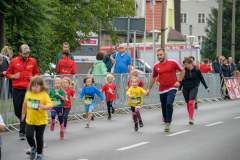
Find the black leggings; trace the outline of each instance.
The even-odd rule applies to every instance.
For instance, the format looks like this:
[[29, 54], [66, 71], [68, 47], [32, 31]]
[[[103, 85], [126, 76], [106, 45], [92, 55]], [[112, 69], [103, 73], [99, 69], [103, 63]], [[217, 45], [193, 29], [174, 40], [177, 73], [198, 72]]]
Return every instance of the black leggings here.
[[64, 110], [63, 114], [64, 126], [65, 128], [67, 125], [68, 115], [71, 109], [72, 108], [63, 108], [63, 112]]
[[187, 103], [192, 100], [194, 100], [198, 92], [198, 87], [190, 89], [184, 89], [183, 87], [183, 95], [185, 99], [186, 103]]
[[107, 101], [107, 105], [109, 117], [110, 115], [111, 117], [110, 108], [112, 108], [112, 112], [113, 114], [114, 106], [114, 100], [110, 100], [112, 101]]
[[43, 144], [44, 143], [43, 140], [43, 135], [46, 125], [42, 125], [38, 126], [34, 125], [30, 125], [26, 124], [26, 137], [29, 144], [31, 148], [36, 148], [36, 144], [34, 138], [34, 133], [36, 130], [36, 134], [37, 150], [38, 154], [42, 154]]

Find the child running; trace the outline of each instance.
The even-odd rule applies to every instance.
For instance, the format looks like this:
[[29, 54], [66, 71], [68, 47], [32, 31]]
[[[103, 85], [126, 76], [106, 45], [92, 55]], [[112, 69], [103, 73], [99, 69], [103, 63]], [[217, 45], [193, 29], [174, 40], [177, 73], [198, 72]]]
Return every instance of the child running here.
[[85, 128], [89, 128], [90, 126], [91, 116], [95, 106], [95, 101], [94, 96], [95, 98], [95, 93], [97, 93], [97, 94], [101, 99], [102, 103], [104, 103], [104, 99], [102, 93], [94, 86], [91, 85], [94, 83], [94, 78], [93, 78], [90, 76], [86, 76], [83, 81], [86, 85], [82, 90], [81, 95], [80, 93], [79, 101], [81, 102], [84, 95], [85, 97], [84, 103], [85, 105], [85, 111], [88, 116], [87, 123]]
[[129, 98], [129, 105], [131, 106], [131, 110], [132, 112], [135, 125], [134, 128], [135, 131], [138, 131], [138, 120], [139, 122], [139, 126], [142, 127], [144, 126], [140, 115], [140, 106], [141, 106], [143, 102], [142, 97], [143, 94], [144, 96], [146, 92], [143, 88], [139, 87], [138, 88], [139, 80], [137, 77], [132, 77], [130, 81], [132, 87], [128, 89], [127, 93], [126, 93]]
[[116, 101], [115, 89], [116, 91], [116, 86], [117, 85], [113, 84], [114, 77], [112, 76], [114, 75], [108, 74], [106, 78], [106, 80], [107, 84], [104, 85], [100, 91], [103, 92], [105, 92], [106, 99], [108, 111], [108, 120], [111, 120], [111, 117], [110, 108], [112, 108], [112, 113], [113, 115], [115, 111], [114, 104], [115, 99]]
[[66, 96], [65, 91], [61, 89], [62, 84], [62, 80], [59, 78], [55, 78], [54, 81], [54, 87], [56, 88], [51, 89], [50, 94], [51, 99], [53, 104], [53, 108], [49, 111], [51, 111], [51, 123], [50, 130], [53, 131], [54, 131], [55, 123], [55, 118], [57, 114], [59, 120], [60, 126], [60, 139], [64, 139], [64, 130], [63, 113], [63, 108], [65, 105]]
[[63, 109], [63, 113], [64, 127], [64, 131], [66, 132], [67, 121], [69, 112], [70, 112], [72, 106], [71, 101], [71, 95], [75, 101], [76, 98], [74, 94], [76, 92], [73, 89], [69, 88], [70, 84], [73, 88], [75, 85], [76, 84], [72, 81], [71, 80], [70, 78], [64, 77], [62, 81], [63, 85], [63, 88], [61, 88], [65, 91], [66, 97], [65, 105]]
[[[25, 95], [25, 97], [22, 110], [22, 121], [24, 120], [26, 112], [27, 110], [26, 125], [27, 123], [26, 130], [26, 134], [27, 140], [31, 149], [30, 158], [31, 160], [35, 159], [36, 153], [37, 151], [37, 159], [35, 160], [41, 160], [42, 158], [43, 140], [43, 136], [45, 128], [48, 123], [48, 119], [47, 110], [51, 109], [53, 106], [51, 100], [49, 96], [46, 92], [48, 91], [48, 88], [42, 78], [42, 77], [38, 76], [34, 76], [30, 81], [29, 88], [28, 86], [27, 92]], [[34, 133], [35, 132], [36, 137], [36, 141], [35, 143], [34, 137]]]
[[[134, 77], [138, 77], [138, 74], [137, 70], [132, 70], [130, 74], [130, 78]], [[139, 81], [138, 86], [143, 88], [144, 90], [145, 84], [145, 83], [139, 79], [138, 78]], [[127, 84], [126, 90], [127, 90], [131, 87], [130, 80], [132, 79], [130, 79]]]

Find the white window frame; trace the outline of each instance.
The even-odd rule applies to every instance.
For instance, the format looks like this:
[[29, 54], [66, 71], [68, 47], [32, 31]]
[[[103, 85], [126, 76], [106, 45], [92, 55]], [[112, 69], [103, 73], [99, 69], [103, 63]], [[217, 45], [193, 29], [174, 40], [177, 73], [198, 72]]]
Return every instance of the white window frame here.
[[[197, 13], [197, 24], [204, 24], [206, 23], [206, 13]], [[200, 15], [204, 14], [204, 23], [203, 22], [199, 23], [199, 14], [202, 14]], [[201, 19], [202, 21], [202, 18]]]
[[[203, 40], [203, 37], [206, 37], [203, 35], [199, 35], [197, 37], [198, 42], [200, 42], [204, 41]], [[199, 36], [200, 36], [200, 41], [199, 40]]]
[[[184, 23], [182, 24], [187, 24], [188, 20], [188, 14], [186, 12], [182, 12], [184, 13], [181, 13], [181, 17], [180, 21], [181, 19], [181, 24]], [[186, 14], [186, 22], [184, 22], [186, 23], [182, 22], [182, 14]]]

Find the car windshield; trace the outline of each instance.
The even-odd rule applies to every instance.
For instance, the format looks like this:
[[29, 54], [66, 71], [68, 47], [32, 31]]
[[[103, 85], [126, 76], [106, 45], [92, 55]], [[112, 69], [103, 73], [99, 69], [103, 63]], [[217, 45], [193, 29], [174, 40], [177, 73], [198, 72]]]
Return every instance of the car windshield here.
[[[151, 67], [146, 61], [145, 64], [147, 68], [151, 68]], [[145, 62], [141, 59], [138, 59], [143, 63]]]

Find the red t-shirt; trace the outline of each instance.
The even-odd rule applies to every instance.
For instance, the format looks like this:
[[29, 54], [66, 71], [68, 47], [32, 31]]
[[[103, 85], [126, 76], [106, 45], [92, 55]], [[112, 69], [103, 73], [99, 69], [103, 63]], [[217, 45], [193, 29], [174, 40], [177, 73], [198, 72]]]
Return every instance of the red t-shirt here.
[[107, 101], [116, 100], [115, 89], [116, 91], [116, 85], [115, 84], [109, 85], [110, 84], [105, 84], [102, 88], [101, 90], [105, 92], [106, 100]]
[[176, 70], [181, 71], [183, 68], [181, 64], [177, 61], [173, 59], [169, 59], [167, 58], [165, 63], [163, 64], [160, 62], [156, 63], [153, 68], [152, 76], [155, 77], [159, 76], [159, 78], [158, 82], [160, 82], [159, 91], [160, 94], [168, 92], [168, 91], [174, 89], [178, 89], [173, 85], [177, 82], [176, 71]]
[[72, 107], [71, 100], [71, 95], [73, 98], [75, 91], [73, 89], [69, 88], [65, 90], [66, 97], [65, 104], [64, 108], [71, 108]]
[[[141, 87], [142, 87], [146, 84], [141, 80], [139, 78], [139, 83], [138, 86]], [[130, 79], [127, 84], [128, 88], [130, 85]]]
[[212, 71], [211, 67], [209, 67], [205, 64], [201, 64], [200, 67], [201, 72], [206, 74], [210, 71], [211, 72]]
[[193, 65], [197, 68], [200, 69], [197, 65]]

